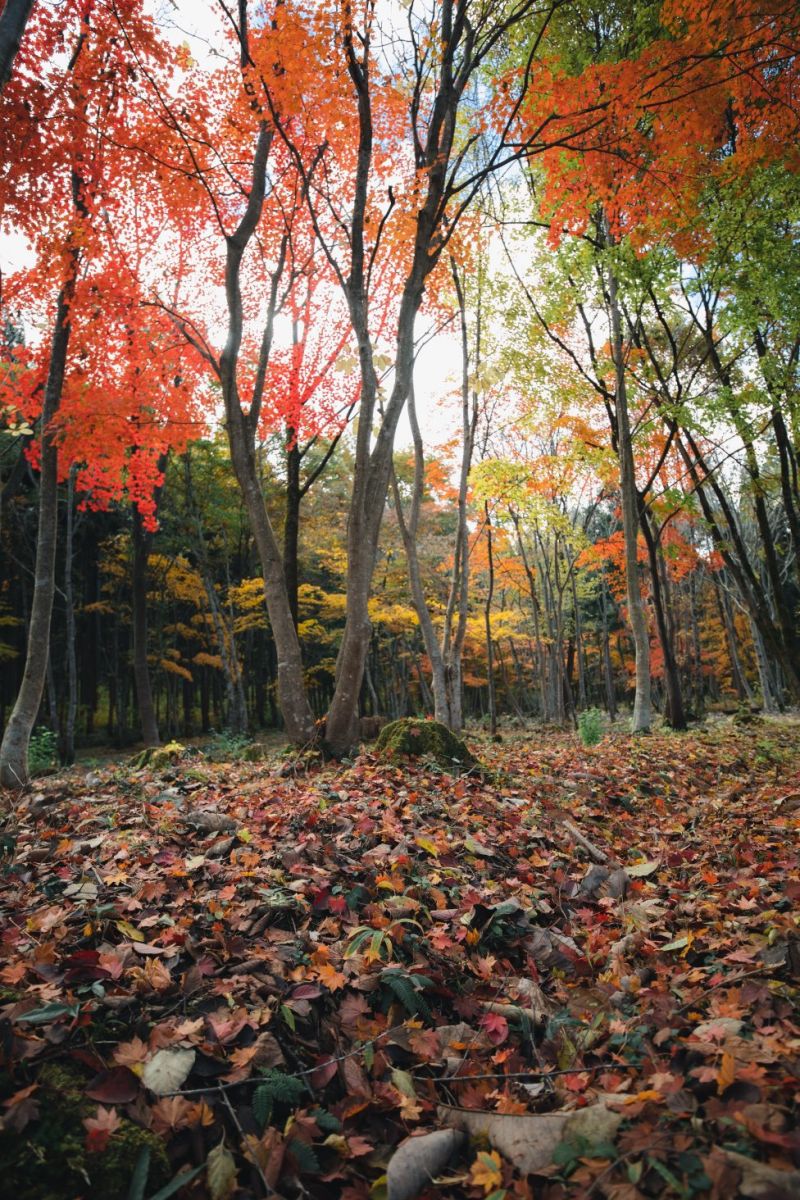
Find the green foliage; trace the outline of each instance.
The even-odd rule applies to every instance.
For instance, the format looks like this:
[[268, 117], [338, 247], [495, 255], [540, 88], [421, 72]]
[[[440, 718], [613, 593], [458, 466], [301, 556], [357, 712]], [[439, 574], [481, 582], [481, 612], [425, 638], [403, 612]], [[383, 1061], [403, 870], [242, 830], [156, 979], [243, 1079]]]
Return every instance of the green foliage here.
[[353, 930], [344, 954], [345, 959], [350, 958], [359, 952], [365, 953], [367, 961], [377, 961], [385, 957], [390, 960], [395, 952], [395, 941], [399, 940], [395, 931], [399, 930], [401, 939], [405, 928], [413, 927], [421, 933], [422, 928], [418, 922], [410, 918], [399, 918], [391, 923], [386, 929], [376, 929], [368, 925], [359, 925]]
[[56, 734], [47, 727], [41, 726], [35, 730], [30, 739], [28, 755], [29, 772], [33, 775], [43, 773], [56, 765], [57, 759], [57, 741]]
[[289, 1139], [288, 1146], [289, 1151], [295, 1160], [300, 1173], [307, 1174], [320, 1174], [322, 1169], [314, 1149], [310, 1144], [296, 1137]]
[[305, 1085], [302, 1079], [290, 1076], [271, 1068], [263, 1072], [263, 1080], [256, 1089], [253, 1098], [253, 1112], [263, 1129], [270, 1123], [276, 1104], [289, 1109], [293, 1109], [299, 1104], [305, 1092]]
[[603, 732], [603, 714], [598, 708], [591, 708], [580, 713], [578, 719], [578, 732], [583, 745], [589, 747], [596, 745], [600, 742]]
[[561, 1142], [554, 1150], [552, 1156], [554, 1164], [562, 1168], [562, 1173], [566, 1178], [574, 1171], [583, 1159], [607, 1159], [616, 1162], [617, 1152], [612, 1141], [605, 1139], [598, 1141], [592, 1141], [583, 1136], [579, 1135]]
[[206, 757], [214, 762], [238, 761], [247, 759], [247, 753], [252, 744], [249, 736], [226, 729], [215, 733], [211, 739], [206, 749]]
[[424, 997], [421, 993], [424, 988], [434, 986], [431, 979], [423, 975], [411, 975], [405, 970], [394, 968], [388, 968], [381, 972], [380, 983], [382, 987], [388, 990], [392, 998], [400, 1003], [412, 1017], [421, 1016], [428, 1020], [432, 1019], [432, 1013]]

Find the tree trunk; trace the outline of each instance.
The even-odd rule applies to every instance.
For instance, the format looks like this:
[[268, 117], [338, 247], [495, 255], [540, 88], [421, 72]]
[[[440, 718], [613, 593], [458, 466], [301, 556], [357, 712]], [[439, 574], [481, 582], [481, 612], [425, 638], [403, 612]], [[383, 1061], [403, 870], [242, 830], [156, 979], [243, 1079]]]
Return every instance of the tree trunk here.
[[255, 447], [264, 377], [271, 347], [279, 281], [282, 273], [286, 242], [281, 259], [273, 275], [268, 314], [262, 341], [257, 383], [248, 412], [243, 411], [239, 394], [238, 371], [244, 320], [240, 273], [243, 255], [256, 230], [262, 212], [266, 185], [266, 169], [273, 133], [265, 121], [261, 123], [253, 162], [252, 181], [246, 210], [234, 233], [227, 236], [225, 280], [228, 315], [228, 334], [218, 367], [226, 414], [226, 426], [233, 468], [244, 500], [261, 564], [266, 604], [277, 653], [277, 677], [279, 701], [288, 739], [294, 744], [301, 745], [314, 741], [316, 735], [315, 722], [305, 689], [301, 651], [286, 585], [283, 560], [265, 505], [256, 463]]
[[755, 619], [751, 617], [751, 627], [756, 657], [763, 708], [766, 713], [778, 713], [782, 707], [778, 689], [774, 681], [762, 634]]
[[289, 604], [295, 628], [299, 621], [298, 592], [299, 586], [298, 551], [301, 501], [300, 468], [301, 457], [295, 430], [287, 429], [286, 463], [287, 477], [285, 496], [286, 505], [283, 546], [283, 563]]
[[496, 695], [495, 691], [493, 642], [491, 628], [491, 611], [493, 599], [495, 582], [491, 519], [487, 501], [484, 505], [487, 545], [488, 573], [488, 588], [484, 611], [484, 617], [486, 644], [488, 684], [488, 700], [490, 724], [490, 731], [493, 737], [497, 731]]
[[62, 394], [71, 327], [69, 311], [74, 289], [76, 264], [58, 296], [49, 367], [41, 419], [41, 452], [39, 509], [35, 565], [35, 579], [25, 665], [21, 686], [0, 747], [0, 785], [11, 788], [24, 786], [29, 781], [28, 752], [30, 737], [37, 717], [46, 679], [54, 591], [57, 535], [58, 449], [52, 430], [52, 421], [58, 411]]
[[143, 519], [135, 503], [132, 507], [132, 540], [133, 544], [132, 599], [133, 670], [138, 712], [143, 740], [146, 746], [158, 746], [160, 739], [153, 698], [148, 656], [147, 581], [148, 561], [153, 535], [144, 528]]
[[359, 412], [353, 482], [347, 532], [348, 562], [346, 615], [344, 632], [337, 661], [335, 690], [326, 724], [326, 744], [335, 757], [344, 754], [358, 741], [358, 702], [371, 631], [368, 603], [375, 562], [377, 545], [391, 471], [393, 445], [397, 424], [412, 384], [414, 353], [414, 325], [422, 294], [421, 267], [407, 281], [400, 307], [394, 384], [374, 446], [371, 450], [372, 424], [377, 395], [377, 380], [363, 305], [351, 299], [351, 318], [358, 337], [362, 384], [361, 408]]
[[[696, 441], [688, 431], [684, 430], [676, 444], [689, 473], [715, 548], [720, 554], [737, 587], [743, 604], [759, 631], [764, 649], [782, 664], [785, 679], [794, 700], [800, 700], [800, 660], [794, 652], [793, 644], [787, 645], [773, 619], [762, 583], [750, 562], [735, 515], [719, 483], [708, 466]], [[726, 527], [721, 529], [719, 520], [706, 492], [707, 485], [716, 499]], [[698, 468], [702, 468], [704, 476], [701, 480]]]
[[75, 614], [73, 558], [74, 526], [74, 496], [77, 468], [74, 464], [70, 469], [67, 488], [67, 503], [65, 545], [64, 586], [66, 617], [67, 685], [67, 707], [64, 731], [63, 760], [67, 764], [73, 763], [75, 755], [75, 730], [78, 702], [78, 688], [76, 646], [76, 625]]
[[743, 669], [738, 651], [735, 628], [731, 611], [730, 601], [727, 594], [720, 585], [714, 572], [712, 578], [718, 609], [725, 633], [731, 667], [732, 682], [739, 701], [751, 701], [753, 697], [752, 691]]
[[648, 732], [652, 722], [649, 636], [646, 613], [640, 590], [637, 550], [639, 525], [638, 512], [638, 498], [629, 414], [620, 314], [617, 296], [617, 281], [613, 268], [609, 268], [607, 273], [613, 356], [615, 369], [615, 410], [617, 431], [617, 450], [620, 467], [621, 500], [628, 612], [635, 652], [635, 693], [632, 726], [632, 732]]
[[0, 19], [0, 91], [2, 91], [11, 76], [12, 68], [35, 0], [5, 0]]
[[674, 650], [674, 631], [668, 608], [668, 598], [666, 592], [666, 580], [662, 577], [659, 556], [659, 547], [654, 536], [645, 504], [640, 497], [639, 508], [640, 523], [647, 547], [652, 586], [653, 602], [656, 618], [656, 625], [664, 659], [664, 680], [667, 699], [665, 717], [673, 729], [680, 731], [687, 729], [687, 724], [678, 668]]
[[607, 710], [612, 724], [616, 719], [616, 698], [614, 684], [613, 668], [611, 660], [607, 602], [608, 600], [605, 578], [603, 575], [602, 586], [602, 624], [603, 646], [603, 668]]
[[396, 514], [405, 552], [412, 602], [418, 617], [426, 653], [431, 665], [434, 714], [436, 720], [452, 728], [450, 707], [445, 675], [445, 663], [425, 595], [417, 549], [418, 527], [424, 483], [424, 451], [422, 438], [417, 419], [412, 383], [408, 400], [408, 410], [413, 440], [415, 459], [414, 476], [410, 510], [408, 520], [404, 516], [401, 496], [394, 468], [391, 475]]

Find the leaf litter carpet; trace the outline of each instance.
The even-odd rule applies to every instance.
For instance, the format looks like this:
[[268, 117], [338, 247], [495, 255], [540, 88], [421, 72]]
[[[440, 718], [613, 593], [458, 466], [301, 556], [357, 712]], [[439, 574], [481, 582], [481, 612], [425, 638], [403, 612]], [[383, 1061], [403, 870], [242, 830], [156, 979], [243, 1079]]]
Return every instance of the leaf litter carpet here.
[[3, 833], [0, 992], [0, 1196], [16, 1198], [206, 1197], [491, 1198], [788, 1197], [800, 1195], [798, 974], [800, 725], [786, 720], [635, 739], [616, 733], [585, 749], [572, 734], [515, 730], [499, 744], [468, 738], [487, 769], [456, 778], [423, 761], [385, 762], [366, 752], [351, 763], [214, 763], [189, 755], [162, 770], [75, 770], [40, 782], [15, 801]]

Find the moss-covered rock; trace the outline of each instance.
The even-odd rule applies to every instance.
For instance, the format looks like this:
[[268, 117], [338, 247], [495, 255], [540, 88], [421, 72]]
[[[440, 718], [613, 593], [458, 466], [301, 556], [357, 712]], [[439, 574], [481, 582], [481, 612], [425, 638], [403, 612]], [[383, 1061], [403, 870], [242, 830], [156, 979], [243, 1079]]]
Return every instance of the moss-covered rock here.
[[376, 752], [394, 760], [404, 756], [433, 758], [439, 765], [450, 771], [457, 769], [465, 770], [477, 766], [477, 761], [465, 744], [446, 726], [436, 721], [405, 718], [386, 725], [380, 733], [376, 745]]
[[136, 770], [144, 768], [145, 766], [158, 770], [179, 762], [185, 752], [185, 748], [182, 744], [172, 741], [163, 746], [148, 747], [131, 758], [128, 765], [132, 769]]
[[268, 752], [265, 746], [257, 742], [253, 742], [245, 747], [242, 753], [242, 757], [243, 761], [252, 763], [261, 762], [268, 758]]
[[40, 1114], [20, 1132], [9, 1130], [0, 1132], [0, 1200], [73, 1200], [79, 1196], [91, 1196], [93, 1200], [116, 1200], [127, 1195], [135, 1166], [143, 1149], [150, 1148], [150, 1162], [147, 1180], [147, 1194], [153, 1194], [171, 1178], [169, 1161], [161, 1138], [123, 1117], [119, 1128], [112, 1134], [106, 1150], [90, 1154], [85, 1147], [86, 1131], [82, 1123], [84, 1118], [95, 1115], [98, 1103], [85, 1098], [83, 1080], [76, 1070], [56, 1064], [48, 1064], [40, 1071], [36, 1096]]

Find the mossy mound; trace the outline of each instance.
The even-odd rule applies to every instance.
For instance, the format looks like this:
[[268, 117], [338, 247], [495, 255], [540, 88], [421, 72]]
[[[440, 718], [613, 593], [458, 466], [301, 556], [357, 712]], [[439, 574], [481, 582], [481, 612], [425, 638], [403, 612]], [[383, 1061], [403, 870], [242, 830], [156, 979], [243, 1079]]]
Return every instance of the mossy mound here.
[[138, 770], [146, 766], [155, 769], [161, 769], [179, 762], [185, 752], [185, 748], [182, 744], [172, 741], [163, 746], [148, 747], [131, 758], [128, 765], [131, 769]]
[[380, 732], [376, 745], [376, 752], [388, 758], [409, 757], [426, 757], [434, 759], [439, 765], [448, 770], [466, 770], [477, 766], [478, 762], [464, 743], [446, 726], [436, 721], [405, 718], [386, 725]]
[[254, 742], [245, 747], [242, 753], [242, 757], [243, 761], [252, 763], [261, 762], [269, 757], [268, 750], [264, 745]]
[[93, 1200], [118, 1200], [128, 1194], [133, 1173], [143, 1148], [149, 1148], [150, 1158], [147, 1180], [147, 1194], [154, 1193], [169, 1180], [172, 1174], [164, 1145], [160, 1138], [123, 1117], [119, 1128], [112, 1134], [106, 1150], [90, 1154], [85, 1147], [86, 1131], [81, 1121], [96, 1114], [98, 1103], [85, 1099], [83, 1078], [71, 1068], [48, 1063], [40, 1072], [35, 1097], [39, 1105], [39, 1115], [20, 1132], [9, 1130], [0, 1132], [0, 1200], [73, 1200], [77, 1196], [91, 1196]]

